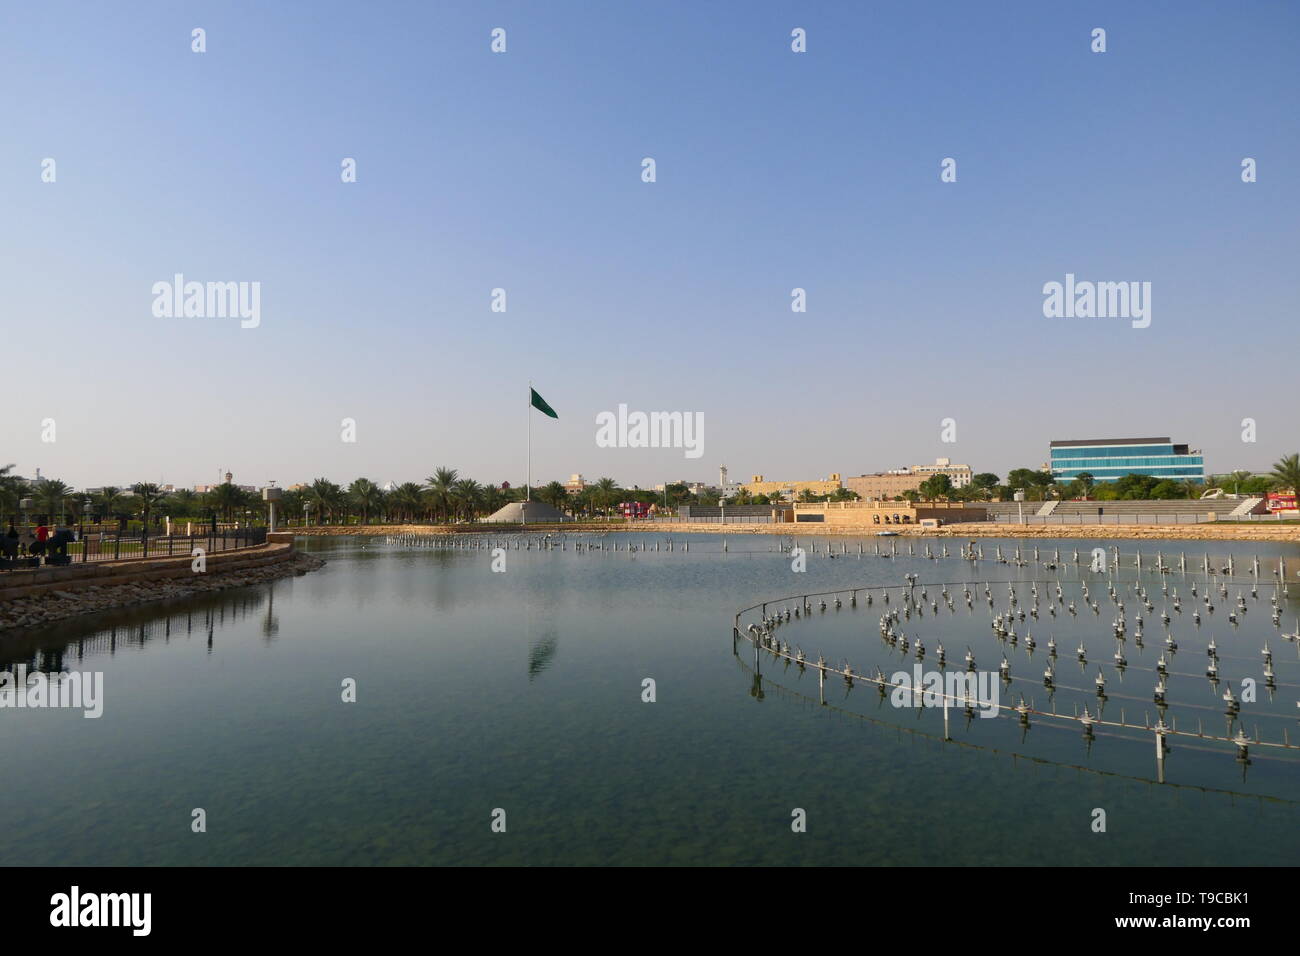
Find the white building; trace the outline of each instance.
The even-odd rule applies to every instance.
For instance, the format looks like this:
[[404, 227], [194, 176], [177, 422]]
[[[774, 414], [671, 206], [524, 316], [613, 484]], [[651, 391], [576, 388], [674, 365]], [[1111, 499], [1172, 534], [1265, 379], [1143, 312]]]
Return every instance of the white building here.
[[969, 465], [961, 464], [954, 464], [947, 458], [936, 458], [934, 465], [913, 465], [904, 471], [894, 473], [907, 473], [927, 477], [938, 474], [943, 474], [949, 477], [954, 488], [962, 488], [970, 485], [973, 478], [973, 472]]

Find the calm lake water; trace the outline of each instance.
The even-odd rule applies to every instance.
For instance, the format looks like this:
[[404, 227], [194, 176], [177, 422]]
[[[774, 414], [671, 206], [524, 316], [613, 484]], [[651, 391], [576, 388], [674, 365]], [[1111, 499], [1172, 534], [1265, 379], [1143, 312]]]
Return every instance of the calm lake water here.
[[[1300, 571], [1300, 548], [1211, 543], [1215, 558], [1234, 553], [1241, 576], [1255, 553], [1265, 562], [1257, 598], [1245, 577], [1195, 627], [1189, 616], [1205, 595], [1203, 575], [1142, 573], [1154, 611], [1141, 610], [1128, 567], [1116, 579], [1129, 616], [1128, 671], [1117, 674], [1105, 575], [1088, 575], [1101, 613], [1082, 606], [1072, 551], [1098, 542], [1043, 542], [1040, 564], [1059, 546], [1066, 568], [871, 555], [880, 539], [834, 539], [831, 559], [822, 540], [799, 575], [776, 537], [700, 536], [647, 536], [616, 536], [648, 550], [586, 551], [534, 550], [507, 550], [505, 573], [492, 573], [490, 550], [434, 550], [360, 539], [300, 539], [300, 546], [329, 560], [322, 571], [253, 588], [89, 618], [0, 642], [5, 665], [104, 672], [104, 716], [64, 710], [0, 710], [0, 821], [5, 865], [600, 864], [920, 864], [1283, 865], [1300, 859], [1300, 752], [1252, 748], [1245, 768], [1231, 746], [1175, 738], [1159, 785], [1150, 733], [1098, 734], [1090, 749], [1078, 729], [1035, 721], [1025, 734], [1013, 716], [969, 722], [954, 712], [950, 744], [937, 711], [894, 708], [871, 687], [830, 679], [820, 706], [816, 674], [763, 657], [759, 682], [749, 644], [732, 651], [732, 614], [763, 599], [842, 588], [891, 586], [896, 608], [904, 575], [913, 571], [939, 606], [898, 626], [927, 645], [927, 669], [941, 640], [954, 667], [970, 647], [981, 669], [994, 669], [1006, 652], [1015, 678], [1004, 706], [1023, 696], [1041, 710], [1097, 707], [1092, 683], [1100, 667], [1109, 680], [1106, 719], [1155, 720], [1152, 667], [1163, 649], [1162, 608], [1179, 643], [1168, 687], [1177, 728], [1224, 734], [1222, 695], [1203, 677], [1208, 639], [1215, 637], [1225, 680], [1257, 679], [1258, 702], [1242, 704], [1246, 730], [1267, 740], [1299, 741], [1300, 651], [1278, 635], [1296, 630], [1300, 584], [1292, 583], [1280, 629], [1269, 620], [1278, 554]], [[915, 658], [881, 642], [877, 603], [822, 611], [779, 628], [778, 637], [861, 671], [912, 669]], [[982, 582], [1004, 612], [1008, 581], [1040, 580], [1040, 619], [1015, 623], [1021, 642], [1013, 649], [995, 639]], [[1041, 685], [1049, 635], [1059, 644], [1055, 698]], [[1146, 560], [1184, 548], [1199, 567], [1203, 545], [1144, 542]], [[957, 583], [950, 612], [934, 583], [978, 581], [969, 611]], [[1058, 577], [1081, 613], [1045, 612]], [[1260, 650], [1272, 648], [1277, 687], [1270, 700]], [[1235, 628], [1227, 619], [1241, 590], [1250, 608]], [[191, 810], [206, 810], [207, 833], [191, 833]], [[343, 679], [356, 679], [357, 703], [341, 702]], [[1145, 615], [1145, 647], [1135, 646], [1132, 620]], [[806, 811], [807, 833], [791, 832], [793, 809]], [[1106, 810], [1106, 833], [1092, 833], [1093, 808]], [[506, 810], [506, 833], [490, 830], [494, 808]], [[656, 702], [642, 702], [643, 679], [655, 680]], [[1075, 661], [1080, 640], [1089, 649], [1086, 669]], [[1019, 607], [1030, 602], [1028, 583], [1017, 587]], [[1039, 647], [1029, 656], [1023, 637], [1032, 630]], [[1176, 614], [1162, 581], [1183, 600]]]

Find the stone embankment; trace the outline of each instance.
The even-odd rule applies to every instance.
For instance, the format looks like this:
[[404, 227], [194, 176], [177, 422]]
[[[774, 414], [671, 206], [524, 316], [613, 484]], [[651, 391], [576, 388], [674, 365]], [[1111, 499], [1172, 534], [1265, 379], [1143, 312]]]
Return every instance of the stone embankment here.
[[[39, 626], [86, 614], [263, 583], [292, 575], [301, 575], [320, 567], [326, 562], [309, 555], [294, 552], [292, 542], [271, 544], [208, 556], [208, 569], [202, 573], [193, 572], [190, 558], [106, 562], [96, 566], [41, 569], [60, 573], [56, 579], [36, 579], [32, 571], [0, 575], [0, 631]], [[66, 573], [71, 570], [82, 570], [80, 575]]]
[[[936, 529], [907, 525], [889, 526], [901, 536], [956, 538], [1055, 538], [1201, 541], [1226, 540], [1300, 543], [1300, 524], [1284, 524], [1209, 522], [1195, 524], [1041, 525], [982, 522], [950, 524]], [[774, 534], [784, 536], [875, 536], [881, 525], [847, 526], [810, 523], [752, 524], [748, 523], [664, 522], [627, 522], [526, 525], [489, 524], [325, 526], [292, 529], [289, 533], [307, 536], [355, 536], [544, 533], [677, 533]]]

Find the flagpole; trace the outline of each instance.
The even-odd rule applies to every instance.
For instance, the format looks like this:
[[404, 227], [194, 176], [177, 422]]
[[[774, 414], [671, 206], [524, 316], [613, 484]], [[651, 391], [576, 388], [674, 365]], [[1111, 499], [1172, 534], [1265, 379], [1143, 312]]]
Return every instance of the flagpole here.
[[532, 399], [531, 401], [532, 390], [531, 381], [529, 381], [529, 399], [526, 407], [527, 427], [527, 460], [526, 483], [526, 503], [530, 501], [531, 487], [531, 413]]

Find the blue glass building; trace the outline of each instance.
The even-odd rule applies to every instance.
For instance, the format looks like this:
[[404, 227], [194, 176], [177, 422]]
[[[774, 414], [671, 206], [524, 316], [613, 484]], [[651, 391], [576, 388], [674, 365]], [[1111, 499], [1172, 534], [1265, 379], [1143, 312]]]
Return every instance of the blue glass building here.
[[1190, 450], [1187, 444], [1175, 444], [1166, 438], [1153, 438], [1070, 440], [1050, 442], [1050, 468], [1061, 481], [1069, 481], [1086, 471], [1098, 482], [1114, 481], [1132, 473], [1173, 480], [1205, 480], [1204, 460], [1198, 450]]

